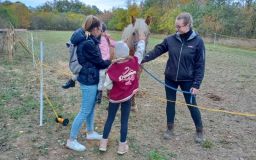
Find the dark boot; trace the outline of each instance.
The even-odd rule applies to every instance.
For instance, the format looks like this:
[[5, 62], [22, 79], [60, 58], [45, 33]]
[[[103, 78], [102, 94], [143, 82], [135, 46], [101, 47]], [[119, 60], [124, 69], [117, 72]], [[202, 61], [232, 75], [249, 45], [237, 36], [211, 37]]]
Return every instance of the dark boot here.
[[67, 89], [71, 87], [75, 87], [75, 81], [71, 79], [67, 81], [62, 87], [63, 89]]
[[202, 143], [204, 140], [203, 128], [196, 128], [195, 141], [197, 143]]
[[97, 94], [96, 101], [97, 104], [101, 104], [102, 98], [102, 90], [98, 90]]
[[173, 131], [174, 129], [174, 124], [170, 123], [171, 124], [167, 124], [167, 129], [164, 133], [163, 138], [166, 139], [171, 139], [174, 135]]

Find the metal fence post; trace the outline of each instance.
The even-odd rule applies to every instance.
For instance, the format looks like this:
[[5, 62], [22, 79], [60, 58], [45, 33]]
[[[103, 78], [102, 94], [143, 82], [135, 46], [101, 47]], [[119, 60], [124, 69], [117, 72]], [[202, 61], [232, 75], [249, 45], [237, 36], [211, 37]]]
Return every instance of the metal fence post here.
[[216, 43], [216, 33], [214, 33], [214, 47]]
[[43, 43], [41, 40], [40, 45], [40, 126], [43, 126], [43, 108], [44, 110], [43, 101], [44, 94], [43, 91], [43, 85], [44, 87], [43, 82], [43, 65], [44, 49]]
[[34, 49], [34, 42], [33, 33], [31, 33], [31, 48], [32, 52], [33, 64], [34, 69], [35, 67], [35, 62]]

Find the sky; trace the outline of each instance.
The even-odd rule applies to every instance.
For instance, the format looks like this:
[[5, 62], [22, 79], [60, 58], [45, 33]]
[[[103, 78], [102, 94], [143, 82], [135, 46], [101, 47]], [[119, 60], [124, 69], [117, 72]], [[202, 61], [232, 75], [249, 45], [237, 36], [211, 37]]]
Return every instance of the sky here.
[[[87, 5], [94, 5], [102, 11], [107, 10], [111, 10], [113, 7], [118, 8], [116, 7], [125, 8], [127, 5], [127, 1], [125, 0], [79, 0], [82, 2], [86, 4]], [[27, 6], [36, 7], [45, 3], [47, 0], [9, 0], [9, 1], [14, 2], [19, 1], [23, 3]], [[5, 0], [1, 0], [2, 2]], [[50, 0], [48, 0], [48, 1], [52, 1]]]

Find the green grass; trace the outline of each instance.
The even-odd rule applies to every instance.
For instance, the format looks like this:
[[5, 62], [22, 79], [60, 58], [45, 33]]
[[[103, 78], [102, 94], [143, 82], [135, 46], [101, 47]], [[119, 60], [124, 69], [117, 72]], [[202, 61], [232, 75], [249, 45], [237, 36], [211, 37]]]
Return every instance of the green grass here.
[[45, 144], [42, 144], [36, 147], [40, 150], [39, 151], [40, 155], [43, 155], [41, 156], [46, 155], [48, 154], [48, 150], [49, 146], [47, 143], [43, 143]]
[[252, 57], [256, 58], [256, 51], [243, 49], [239, 48], [231, 47], [220, 45], [215, 46], [212, 44], [206, 44], [206, 50], [212, 52], [216, 52], [229, 54], [235, 56], [248, 56], [254, 58]]
[[[65, 44], [69, 39], [72, 34], [72, 31], [33, 31], [32, 33], [34, 37], [34, 45], [37, 53], [38, 55], [40, 51], [39, 49], [39, 45], [40, 41], [44, 41], [45, 51], [46, 57], [48, 56], [47, 55], [51, 54], [51, 56], [55, 56], [51, 59], [63, 59], [63, 58], [67, 59], [67, 50]], [[213, 44], [206, 44], [206, 51], [224, 52], [227, 53], [238, 55], [247, 56], [251, 56], [256, 57], [256, 51], [253, 51], [231, 47], [224, 46], [218, 45], [214, 46]], [[148, 50], [150, 50], [157, 44], [162, 42], [163, 40], [167, 35], [151, 34], [149, 39]], [[114, 40], [121, 40], [121, 32], [117, 31], [109, 31], [109, 32], [111, 36]], [[24, 37], [28, 38], [24, 34], [23, 37]], [[28, 32], [28, 34], [30, 39], [30, 32], [29, 34]], [[61, 57], [58, 56], [63, 56]]]
[[145, 155], [145, 154], [141, 149], [140, 144], [138, 144], [138, 141], [137, 141], [135, 136], [129, 136], [128, 138], [130, 150], [132, 150], [135, 154], [140, 155]]
[[214, 146], [214, 144], [209, 140], [205, 140], [204, 142], [203, 140], [202, 147], [208, 149], [212, 149]]
[[20, 100], [20, 104], [15, 104], [15, 107], [13, 107], [7, 110], [7, 111], [10, 116], [10, 118], [15, 119], [20, 119], [24, 116], [29, 114], [38, 106], [38, 102], [32, 97], [28, 96], [21, 99]]
[[152, 160], [166, 160], [165, 156], [161, 155], [158, 151], [154, 150], [153, 150], [149, 152], [149, 159]]
[[113, 38], [115, 40], [121, 40], [121, 32], [117, 31], [108, 31], [112, 39]]
[[168, 160], [173, 158], [177, 158], [177, 154], [169, 151], [170, 150], [161, 149], [161, 148], [157, 150], [155, 149], [156, 150], [151, 150], [148, 155], [149, 156], [149, 160]]

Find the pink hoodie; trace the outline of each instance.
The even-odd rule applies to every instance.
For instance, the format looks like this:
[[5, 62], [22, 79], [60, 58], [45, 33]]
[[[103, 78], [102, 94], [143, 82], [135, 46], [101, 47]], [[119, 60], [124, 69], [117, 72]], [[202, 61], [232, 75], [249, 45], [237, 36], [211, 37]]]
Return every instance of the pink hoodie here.
[[101, 40], [100, 44], [99, 45], [103, 61], [104, 60], [109, 60], [110, 58], [110, 47], [114, 47], [115, 43], [115, 41], [110, 38], [110, 36], [105, 33], [102, 33]]

